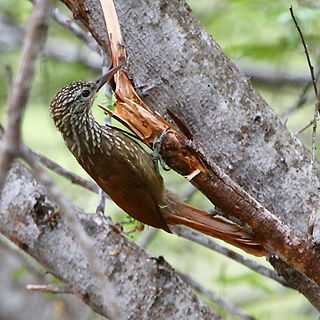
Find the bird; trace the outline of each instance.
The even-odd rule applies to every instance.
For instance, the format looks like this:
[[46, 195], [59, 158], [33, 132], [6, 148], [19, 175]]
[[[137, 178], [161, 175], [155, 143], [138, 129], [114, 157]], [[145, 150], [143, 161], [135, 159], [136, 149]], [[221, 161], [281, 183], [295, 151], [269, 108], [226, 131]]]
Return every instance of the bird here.
[[50, 104], [50, 114], [56, 127], [60, 132], [66, 145], [78, 162], [108, 196], [130, 216], [144, 224], [158, 228], [170, 233], [175, 225], [183, 225], [213, 237], [218, 238], [243, 250], [248, 253], [258, 256], [264, 256], [268, 253], [263, 244], [238, 225], [221, 218], [212, 216], [206, 211], [195, 208], [185, 203], [176, 195], [166, 189], [162, 177], [156, 167], [151, 153], [147, 151], [136, 141], [122, 130], [115, 127], [98, 123], [93, 116], [91, 109], [97, 93], [107, 82], [113, 81], [113, 76], [122, 67], [119, 65], [112, 68], [104, 75], [93, 81], [74, 81], [62, 88], [55, 96]]

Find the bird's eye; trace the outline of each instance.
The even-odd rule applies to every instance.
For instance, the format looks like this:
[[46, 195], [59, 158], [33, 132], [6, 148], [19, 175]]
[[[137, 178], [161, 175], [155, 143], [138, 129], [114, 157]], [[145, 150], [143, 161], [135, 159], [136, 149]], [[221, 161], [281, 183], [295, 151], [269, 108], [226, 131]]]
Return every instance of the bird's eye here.
[[90, 93], [90, 91], [88, 90], [83, 90], [81, 94], [82, 98], [83, 96], [84, 98], [89, 97]]

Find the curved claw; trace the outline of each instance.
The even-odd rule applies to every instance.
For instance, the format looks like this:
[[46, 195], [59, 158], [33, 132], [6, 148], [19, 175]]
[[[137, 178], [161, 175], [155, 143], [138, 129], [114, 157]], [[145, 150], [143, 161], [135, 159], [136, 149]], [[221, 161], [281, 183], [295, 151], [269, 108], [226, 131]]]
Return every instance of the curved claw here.
[[153, 148], [152, 157], [153, 159], [156, 172], [159, 174], [159, 170], [158, 161], [159, 161], [162, 168], [166, 171], [172, 170], [171, 169], [171, 168], [167, 166], [160, 153], [161, 148], [164, 137], [168, 134], [168, 129], [165, 129], [161, 134], [153, 143]]

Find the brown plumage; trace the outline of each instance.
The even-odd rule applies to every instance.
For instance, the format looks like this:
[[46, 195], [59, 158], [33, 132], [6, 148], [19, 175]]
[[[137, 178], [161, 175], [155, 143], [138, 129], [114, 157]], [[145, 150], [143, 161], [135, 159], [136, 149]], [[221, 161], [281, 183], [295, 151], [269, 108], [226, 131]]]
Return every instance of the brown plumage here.
[[59, 91], [51, 103], [50, 112], [56, 126], [61, 133], [67, 146], [81, 165], [114, 202], [131, 216], [143, 223], [170, 232], [170, 225], [184, 225], [209, 235], [223, 240], [244, 250], [249, 253], [259, 256], [267, 254], [262, 244], [254, 239], [246, 232], [236, 225], [215, 217], [211, 217], [207, 212], [194, 208], [182, 202], [171, 193], [165, 190], [162, 178], [155, 169], [152, 157], [135, 141], [126, 134], [115, 128], [101, 125], [95, 121], [91, 112], [91, 107], [97, 91], [101, 88], [104, 83], [111, 80], [114, 74], [120, 67], [115, 67], [104, 76], [93, 82], [76, 81], [66, 86]]

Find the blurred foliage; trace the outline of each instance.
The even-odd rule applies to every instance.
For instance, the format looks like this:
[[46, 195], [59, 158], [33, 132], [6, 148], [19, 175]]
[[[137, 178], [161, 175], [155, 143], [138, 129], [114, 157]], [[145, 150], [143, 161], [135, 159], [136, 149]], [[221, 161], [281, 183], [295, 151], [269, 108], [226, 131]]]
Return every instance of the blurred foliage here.
[[[288, 61], [288, 53], [291, 59], [301, 57], [301, 49], [299, 37], [292, 22], [288, 8], [290, 4], [295, 5], [295, 1], [289, 3], [285, 0], [272, 1], [256, 0], [230, 0], [204, 1], [190, 0], [189, 3], [213, 37], [230, 57], [235, 58], [251, 58], [259, 60], [266, 60], [269, 62], [280, 59], [284, 62], [290, 63], [290, 58]], [[320, 35], [318, 31], [320, 26], [320, 10], [313, 9], [295, 6], [295, 12], [296, 16], [303, 24], [303, 32], [311, 51], [317, 48], [320, 39]], [[212, 4], [207, 5], [208, 1]]]
[[16, 281], [18, 280], [26, 274], [28, 273], [28, 269], [27, 271], [26, 267], [21, 267], [17, 268], [13, 270], [12, 271], [10, 275], [10, 277], [12, 281]]
[[[262, 65], [267, 70], [273, 70], [294, 75], [308, 74], [308, 69], [299, 38], [289, 14], [288, 7], [292, 3], [303, 30], [316, 69], [319, 58], [320, 22], [320, 10], [309, 7], [299, 6], [294, 0], [290, 3], [285, 0], [189, 0], [188, 3], [216, 42], [221, 46], [228, 56], [236, 62], [245, 62], [255, 66], [258, 71]], [[185, 273], [190, 274], [201, 283], [214, 291], [222, 297], [240, 306], [258, 319], [299, 320], [315, 319], [315, 312], [303, 296], [249, 270], [243, 266], [209, 250], [177, 236], [158, 231], [157, 236], [149, 244], [147, 250], [155, 256], [161, 255], [176, 268]], [[98, 76], [97, 72], [80, 63], [67, 63], [42, 56], [37, 66], [37, 71], [31, 92], [23, 123], [23, 136], [25, 143], [68, 169], [88, 178], [84, 172], [66, 149], [59, 134], [55, 129], [49, 116], [48, 105], [57, 90], [69, 82], [78, 79], [91, 79]], [[280, 112], [297, 101], [303, 87], [284, 84], [273, 86], [260, 83], [253, 84], [276, 112]], [[8, 76], [4, 69], [8, 66], [15, 72], [21, 52], [18, 48], [10, 50], [0, 49], [0, 123], [5, 122], [4, 107], [8, 90]], [[51, 174], [68, 197], [88, 212], [94, 212], [97, 200], [97, 196], [55, 174]], [[18, 0], [0, 0], [0, 12], [21, 28], [26, 27], [33, 6], [28, 1]], [[313, 100], [288, 118], [288, 126], [294, 130], [303, 127], [313, 117]], [[67, 30], [51, 20], [48, 38], [67, 40], [80, 48], [84, 46]], [[184, 179], [170, 171], [165, 174], [167, 187], [182, 193], [188, 186]], [[107, 214], [111, 214], [115, 221], [129, 220], [127, 215], [114, 205], [111, 201], [107, 201]], [[192, 197], [192, 203], [198, 207], [209, 208], [209, 203], [198, 193]], [[129, 236], [134, 239], [139, 239], [149, 230], [147, 226], [143, 232], [135, 232]], [[306, 131], [302, 136], [306, 145], [310, 144], [311, 139], [310, 132]], [[23, 275], [24, 268], [12, 272], [12, 278], [16, 279]], [[96, 107], [94, 113], [101, 121], [103, 117], [102, 112]], [[123, 226], [127, 231], [134, 226], [134, 222]], [[269, 265], [261, 258], [255, 258], [260, 264]], [[102, 93], [98, 98], [100, 103], [106, 99]], [[57, 6], [68, 13], [60, 2], [56, 2]], [[220, 310], [213, 303], [208, 302], [213, 308]]]

